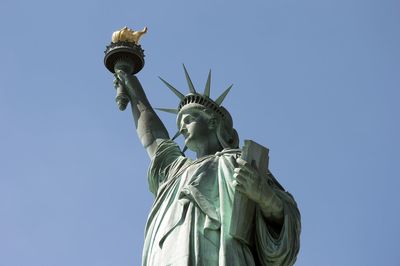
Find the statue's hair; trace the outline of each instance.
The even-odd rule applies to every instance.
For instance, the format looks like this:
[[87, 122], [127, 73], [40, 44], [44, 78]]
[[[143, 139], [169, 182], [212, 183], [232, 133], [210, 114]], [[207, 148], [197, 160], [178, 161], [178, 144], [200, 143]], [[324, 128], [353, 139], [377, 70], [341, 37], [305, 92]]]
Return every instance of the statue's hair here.
[[217, 135], [218, 139], [223, 148], [238, 148], [239, 142], [239, 137], [237, 132], [234, 128], [233, 126], [233, 122], [232, 118], [230, 114], [225, 108], [221, 106], [220, 110], [225, 113], [225, 118], [220, 120], [219, 124], [218, 122]]

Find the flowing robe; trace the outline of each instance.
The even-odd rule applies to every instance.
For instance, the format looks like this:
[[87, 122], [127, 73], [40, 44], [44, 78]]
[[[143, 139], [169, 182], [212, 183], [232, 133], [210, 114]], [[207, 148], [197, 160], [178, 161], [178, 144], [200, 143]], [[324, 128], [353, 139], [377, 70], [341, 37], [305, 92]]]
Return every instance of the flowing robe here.
[[202, 265], [206, 266], [223, 265], [235, 266], [252, 265], [264, 265], [268, 266], [287, 265], [294, 265], [299, 248], [300, 215], [295, 202], [290, 194], [282, 190], [279, 184], [272, 185], [277, 195], [282, 201], [284, 208], [284, 223], [279, 232], [268, 224], [258, 208], [254, 218], [254, 244], [249, 246], [232, 237], [229, 233], [232, 211], [232, 205], [235, 191], [233, 172], [237, 165], [236, 160], [241, 154], [240, 149], [229, 149], [195, 160], [184, 157], [179, 148], [173, 141], [166, 140], [159, 145], [150, 166], [148, 175], [150, 191], [155, 194], [155, 200], [147, 221], [142, 261], [144, 266], [185, 265]]

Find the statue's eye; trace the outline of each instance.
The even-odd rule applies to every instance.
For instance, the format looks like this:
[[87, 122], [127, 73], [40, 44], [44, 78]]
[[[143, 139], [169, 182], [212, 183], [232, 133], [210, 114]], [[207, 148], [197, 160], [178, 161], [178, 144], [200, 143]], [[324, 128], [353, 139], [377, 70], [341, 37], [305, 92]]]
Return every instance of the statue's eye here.
[[192, 122], [193, 121], [193, 117], [189, 116], [187, 116], [186, 118], [185, 116], [184, 123], [187, 124], [188, 124]]

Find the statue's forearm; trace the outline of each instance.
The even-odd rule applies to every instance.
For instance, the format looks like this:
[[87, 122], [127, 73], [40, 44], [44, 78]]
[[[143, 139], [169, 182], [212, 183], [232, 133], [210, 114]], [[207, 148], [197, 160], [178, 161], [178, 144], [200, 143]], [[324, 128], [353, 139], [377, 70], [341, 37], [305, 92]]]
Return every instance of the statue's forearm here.
[[136, 77], [131, 78], [130, 88], [128, 94], [131, 104], [132, 112], [138, 136], [142, 144], [147, 150], [150, 156], [152, 157], [154, 152], [157, 145], [156, 140], [159, 139], [165, 139], [169, 138], [168, 133], [164, 125], [150, 104], [140, 83]]
[[283, 225], [284, 215], [283, 203], [281, 199], [277, 196], [273, 189], [268, 185], [266, 180], [263, 180], [264, 184], [259, 187], [263, 190], [260, 194], [261, 196], [258, 203], [259, 207], [262, 212], [265, 219], [270, 222], [276, 226], [280, 227]]

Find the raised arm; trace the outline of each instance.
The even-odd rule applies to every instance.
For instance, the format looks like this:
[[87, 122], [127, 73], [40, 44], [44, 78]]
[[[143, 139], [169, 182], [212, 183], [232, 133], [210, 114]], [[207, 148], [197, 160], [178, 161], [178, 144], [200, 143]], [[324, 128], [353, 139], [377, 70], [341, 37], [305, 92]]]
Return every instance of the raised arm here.
[[142, 144], [147, 151], [150, 158], [154, 157], [156, 149], [161, 140], [170, 138], [164, 125], [150, 104], [140, 83], [136, 76], [127, 74], [123, 71], [117, 70], [116, 75], [115, 86], [122, 85], [124, 88], [130, 100], [132, 111], [137, 133]]

